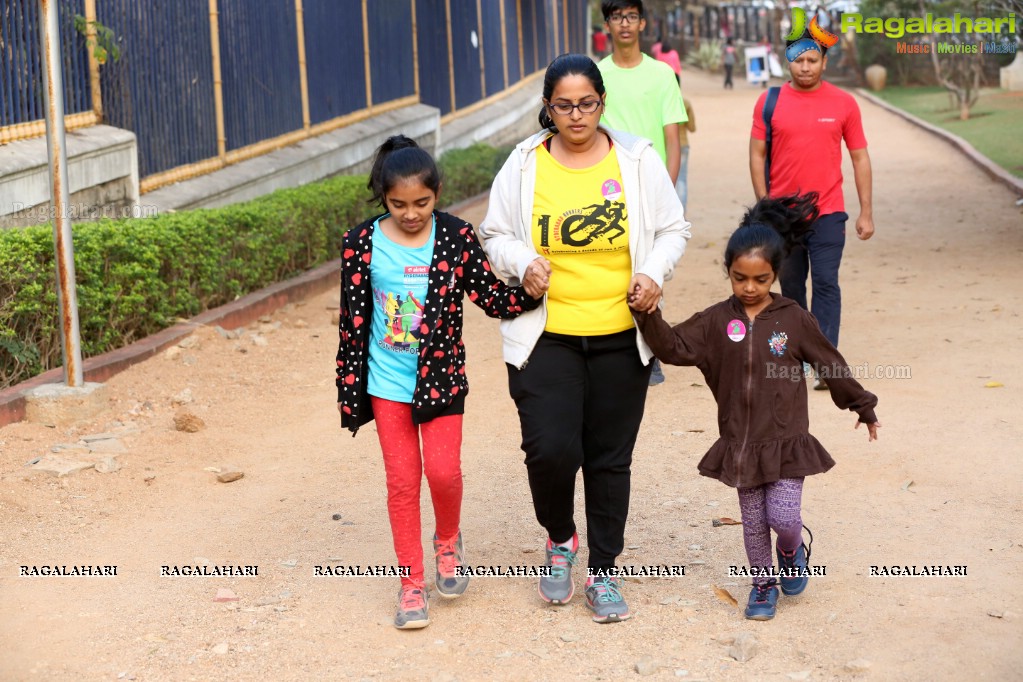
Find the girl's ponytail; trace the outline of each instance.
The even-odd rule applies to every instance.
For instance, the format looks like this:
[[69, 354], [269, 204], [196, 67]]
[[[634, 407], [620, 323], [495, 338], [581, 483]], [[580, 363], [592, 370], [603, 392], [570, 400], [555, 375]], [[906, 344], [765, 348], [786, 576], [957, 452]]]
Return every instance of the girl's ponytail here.
[[418, 179], [435, 194], [439, 193], [441, 181], [439, 171], [432, 157], [412, 139], [400, 133], [390, 137], [377, 149], [367, 185], [373, 195], [369, 201], [384, 206], [384, 197], [398, 182], [411, 178]]
[[804, 195], [794, 194], [775, 198], [765, 197], [748, 210], [743, 217], [739, 227], [730, 238], [724, 254], [724, 265], [727, 272], [735, 259], [755, 252], [770, 263], [774, 272], [778, 273], [785, 258], [793, 248], [804, 243], [819, 215], [817, 204], [818, 193], [811, 192]]

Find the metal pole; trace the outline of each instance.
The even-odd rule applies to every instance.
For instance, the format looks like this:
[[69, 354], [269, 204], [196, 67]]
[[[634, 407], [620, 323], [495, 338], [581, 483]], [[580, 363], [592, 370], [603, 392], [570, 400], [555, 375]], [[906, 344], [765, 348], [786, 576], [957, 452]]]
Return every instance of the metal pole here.
[[44, 100], [46, 116], [46, 135], [51, 184], [54, 238], [57, 270], [56, 275], [65, 384], [78, 388], [84, 386], [71, 224], [69, 217], [69, 198], [61, 58], [58, 18], [58, 0], [39, 0], [41, 39], [45, 72]]

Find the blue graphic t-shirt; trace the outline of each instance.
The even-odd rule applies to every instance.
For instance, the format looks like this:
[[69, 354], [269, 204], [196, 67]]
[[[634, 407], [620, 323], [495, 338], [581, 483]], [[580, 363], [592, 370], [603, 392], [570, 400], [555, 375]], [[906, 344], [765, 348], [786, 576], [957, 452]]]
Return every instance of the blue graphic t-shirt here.
[[414, 393], [423, 314], [435, 239], [435, 222], [431, 226], [430, 237], [422, 247], [411, 248], [400, 245], [390, 240], [379, 227], [379, 219], [374, 225], [370, 275], [373, 286], [373, 306], [370, 338], [368, 391], [370, 395], [398, 402], [411, 403]]

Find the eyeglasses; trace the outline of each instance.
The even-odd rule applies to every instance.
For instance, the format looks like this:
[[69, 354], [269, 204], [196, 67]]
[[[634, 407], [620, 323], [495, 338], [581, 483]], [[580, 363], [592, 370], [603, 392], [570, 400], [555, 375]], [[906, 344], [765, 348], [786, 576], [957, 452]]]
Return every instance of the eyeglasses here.
[[616, 24], [626, 23], [633, 24], [638, 22], [642, 18], [640, 14], [635, 12], [624, 14], [616, 13], [611, 15], [608, 19], [609, 23]]
[[600, 100], [586, 100], [577, 104], [572, 104], [564, 102], [552, 103], [548, 102], [548, 106], [556, 113], [560, 115], [571, 115], [576, 107], [581, 114], [592, 114], [596, 112], [602, 103]]

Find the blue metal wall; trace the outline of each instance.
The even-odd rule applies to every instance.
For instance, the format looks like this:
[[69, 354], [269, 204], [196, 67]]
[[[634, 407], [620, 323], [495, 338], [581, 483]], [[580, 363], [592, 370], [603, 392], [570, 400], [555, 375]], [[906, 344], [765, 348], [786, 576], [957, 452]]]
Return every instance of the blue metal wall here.
[[486, 90], [483, 96], [488, 96], [501, 91], [506, 87], [504, 80], [504, 52], [502, 48], [502, 27], [500, 14], [501, 10], [500, 3], [504, 0], [497, 0], [497, 2], [481, 2], [482, 18], [482, 43], [484, 59]]
[[[416, 30], [420, 100], [448, 114], [498, 92], [511, 85], [544, 68], [559, 52], [585, 51], [588, 38], [586, 0], [482, 0], [478, 17], [476, 0], [450, 0], [450, 42], [446, 0], [415, 0], [416, 24], [412, 24], [412, 0], [369, 0], [368, 37], [363, 34], [362, 0], [303, 0], [303, 22], [311, 124], [320, 123], [367, 108], [365, 52], [368, 40], [373, 105], [415, 95], [416, 89], [412, 30]], [[104, 121], [137, 133], [141, 177], [217, 157], [216, 122], [208, 0], [97, 0], [97, 20], [112, 31], [122, 56], [100, 67]], [[229, 151], [303, 129], [295, 0], [217, 0], [226, 144]], [[38, 0], [0, 0], [0, 127], [43, 119]], [[66, 113], [90, 111], [91, 99], [85, 38], [74, 29], [74, 15], [84, 13], [84, 0], [57, 0], [60, 5]], [[566, 5], [569, 22], [568, 45], [564, 42]], [[506, 24], [500, 23], [502, 2]], [[452, 73], [455, 87], [452, 107]]]
[[172, 3], [138, 2], [134, 0], [104, 0], [97, 4], [97, 20], [114, 32], [121, 51], [120, 60], [109, 62], [100, 69], [104, 120], [111, 125], [131, 130], [136, 134], [139, 151], [140, 176], [145, 176], [178, 166], [197, 162], [217, 155], [216, 127], [208, 0], [178, 0]]
[[575, 2], [571, 2], [568, 9], [569, 25], [569, 40], [570, 42], [568, 51], [579, 53], [586, 54], [588, 50], [590, 30], [589, 29], [589, 9], [586, 3]]
[[516, 83], [522, 78], [522, 69], [519, 56], [519, 30], [516, 6], [516, 0], [502, 0], [505, 5], [505, 32], [507, 48], [508, 72], [509, 85]]
[[411, 5], [409, 0], [372, 0], [368, 16], [372, 92], [373, 103], [378, 104], [415, 94], [413, 37], [411, 15]]
[[451, 112], [450, 68], [448, 54], [447, 26], [445, 0], [416, 0], [417, 41], [419, 60], [420, 101], [438, 108], [443, 115]]
[[363, 30], [361, 18], [361, 0], [303, 0], [303, 15], [310, 117], [312, 125], [363, 109], [367, 107]]
[[[44, 74], [41, 56], [41, 38], [38, 0], [3, 0], [0, 4], [0, 126], [31, 122], [45, 118], [43, 95]], [[85, 112], [91, 110], [91, 95], [85, 37], [74, 29], [74, 16], [84, 14], [84, 0], [59, 0], [58, 9], [63, 75], [64, 109], [66, 114]]]
[[[521, 16], [522, 24], [521, 28], [522, 38], [524, 76], [531, 74], [540, 68], [540, 58], [537, 53], [537, 31], [536, 0], [521, 0]], [[544, 66], [548, 63], [544, 61]]]
[[219, 0], [220, 49], [225, 125], [228, 151], [303, 128], [298, 57], [295, 6], [293, 0], [260, 0], [259, 4], [247, 0]]
[[452, 3], [451, 21], [452, 37], [452, 51], [455, 87], [455, 106], [460, 109], [482, 99], [483, 95], [480, 79], [481, 67], [478, 18], [475, 2], [460, 1]]
[[553, 16], [555, 0], [537, 0], [536, 9], [538, 33], [539, 58], [538, 69], [544, 69], [559, 54], [556, 48], [556, 30], [560, 29], [560, 21], [556, 22]]

